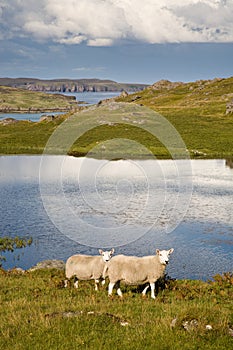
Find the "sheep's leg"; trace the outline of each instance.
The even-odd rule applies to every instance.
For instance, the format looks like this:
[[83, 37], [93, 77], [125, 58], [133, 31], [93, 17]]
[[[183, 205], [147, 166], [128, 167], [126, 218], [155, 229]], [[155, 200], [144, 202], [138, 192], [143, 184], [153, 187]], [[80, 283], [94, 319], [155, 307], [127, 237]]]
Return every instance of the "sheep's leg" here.
[[117, 293], [121, 298], [122, 296], [122, 292], [119, 286], [117, 289]]
[[75, 278], [74, 286], [77, 290], [78, 286], [78, 280], [79, 279]]
[[64, 288], [67, 288], [68, 286], [68, 280], [66, 280], [68, 279], [64, 280]]
[[112, 294], [113, 288], [115, 284], [116, 283], [111, 283], [110, 281], [108, 288], [108, 295], [111, 296]]
[[118, 297], [119, 295], [122, 299], [122, 292], [120, 288], [120, 281], [118, 281], [116, 285]]
[[105, 286], [105, 281], [106, 283], [105, 278], [103, 278], [101, 283], [103, 287], [104, 284]]
[[95, 279], [95, 291], [98, 291], [99, 279]]
[[146, 293], [149, 287], [149, 285], [148, 285], [143, 289], [142, 294], [142, 296], [145, 297], [146, 295]]
[[151, 298], [155, 299], [155, 283], [150, 283], [151, 291]]

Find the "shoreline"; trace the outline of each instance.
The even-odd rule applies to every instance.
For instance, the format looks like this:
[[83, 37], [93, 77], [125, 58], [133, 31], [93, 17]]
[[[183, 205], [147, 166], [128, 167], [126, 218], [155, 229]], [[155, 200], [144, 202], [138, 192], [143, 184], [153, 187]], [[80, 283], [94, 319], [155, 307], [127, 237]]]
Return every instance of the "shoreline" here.
[[144, 161], [149, 160], [173, 160], [177, 161], [202, 160], [224, 160], [230, 164], [233, 163], [233, 155], [231, 156], [226, 156], [222, 155], [221, 157], [213, 155], [213, 156], [198, 157], [194, 157], [180, 158], [179, 157], [175, 158], [158, 155], [154, 155], [154, 157], [150, 155], [146, 156], [147, 155], [143, 156], [131, 155], [131, 157], [103, 157], [93, 156], [95, 155], [89, 153], [89, 157], [86, 153], [78, 152], [77, 156], [72, 153], [70, 154], [56, 153], [46, 153], [46, 154], [42, 152], [41, 153], [37, 152], [39, 153], [0, 153], [0, 157], [28, 156], [28, 157], [33, 156], [55, 156], [53, 157], [60, 156], [64, 156], [78, 158], [87, 158], [95, 160], [104, 160], [113, 161], [132, 160]]

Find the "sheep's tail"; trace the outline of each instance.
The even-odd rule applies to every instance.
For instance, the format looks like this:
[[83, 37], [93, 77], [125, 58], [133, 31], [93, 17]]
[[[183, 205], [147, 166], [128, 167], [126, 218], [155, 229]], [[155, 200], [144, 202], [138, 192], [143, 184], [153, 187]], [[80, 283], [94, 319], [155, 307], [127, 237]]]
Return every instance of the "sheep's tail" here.
[[108, 275], [108, 264], [106, 263], [104, 267], [102, 278], [103, 277], [104, 280]]

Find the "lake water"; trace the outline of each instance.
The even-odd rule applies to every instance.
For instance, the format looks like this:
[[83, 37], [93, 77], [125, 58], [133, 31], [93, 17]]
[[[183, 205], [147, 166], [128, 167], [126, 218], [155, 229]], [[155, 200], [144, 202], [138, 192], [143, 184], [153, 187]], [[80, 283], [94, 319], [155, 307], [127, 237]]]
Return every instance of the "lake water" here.
[[156, 248], [163, 249], [175, 248], [167, 269], [168, 275], [175, 278], [208, 279], [218, 273], [232, 271], [233, 263], [233, 170], [227, 165], [225, 160], [211, 160], [173, 161], [169, 160], [109, 161], [64, 156], [0, 156], [0, 192], [1, 196], [0, 231], [1, 236], [33, 236], [33, 246], [7, 253], [7, 262], [3, 263], [4, 268], [18, 266], [26, 269], [45, 259], [61, 259], [65, 261], [70, 255], [77, 253], [98, 254], [98, 248], [115, 248], [116, 254], [143, 255], [153, 254]]
[[6, 118], [13, 118], [17, 120], [26, 121], [38, 122], [41, 117], [41, 116], [46, 115], [46, 116], [51, 115], [55, 115], [64, 114], [64, 112], [52, 112], [54, 113], [47, 112], [49, 113], [45, 112], [47, 113], [0, 113], [0, 121]]
[[[62, 93], [63, 95], [74, 96], [76, 97], [77, 102], [86, 102], [79, 105], [83, 106], [97, 104], [99, 101], [117, 96], [121, 93], [119, 92], [94, 92], [96, 93], [90, 92], [85, 92], [81, 93]], [[57, 112], [48, 113], [44, 112], [46, 113], [0, 113], [0, 122], [2, 119], [9, 118], [13, 118], [17, 120], [29, 120], [35, 122], [39, 121], [42, 115], [52, 115], [63, 114], [65, 113]]]
[[95, 104], [97, 104], [100, 100], [104, 100], [106, 99], [115, 97], [120, 95], [121, 92], [117, 91], [119, 92], [78, 92], [80, 93], [74, 92], [67, 92], [61, 93], [68, 96], [75, 96], [77, 101], [78, 102], [82, 102], [82, 105]]

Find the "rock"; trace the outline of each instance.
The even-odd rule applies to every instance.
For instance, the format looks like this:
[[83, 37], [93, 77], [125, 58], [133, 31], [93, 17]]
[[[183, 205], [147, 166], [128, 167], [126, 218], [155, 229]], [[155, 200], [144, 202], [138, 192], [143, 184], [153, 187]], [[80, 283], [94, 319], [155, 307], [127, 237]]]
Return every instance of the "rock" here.
[[190, 321], [184, 321], [182, 324], [182, 325], [185, 330], [189, 332], [194, 330], [194, 329], [198, 327], [198, 321], [195, 319], [194, 319]]
[[213, 329], [211, 325], [207, 324], [209, 325], [206, 325], [206, 330], [212, 330]]
[[233, 113], [233, 98], [231, 101], [227, 103], [226, 108], [226, 115]]
[[131, 101], [133, 102], [141, 98], [142, 97], [137, 95], [133, 97], [132, 97]]
[[46, 318], [70, 318], [79, 316], [83, 315], [84, 316], [99, 317], [103, 317], [104, 316], [110, 318], [114, 321], [120, 323], [120, 325], [124, 327], [129, 325], [129, 322], [113, 314], [107, 313], [98, 312], [94, 311], [85, 311], [81, 310], [79, 311], [72, 311], [58, 312], [54, 312], [50, 314], [46, 314], [45, 317]]
[[64, 261], [60, 260], [43, 260], [45, 261], [38, 262], [35, 266], [31, 267], [28, 271], [34, 271], [40, 269], [50, 269], [52, 268], [61, 269], [61, 270], [65, 269], [65, 265]]
[[177, 87], [181, 85], [184, 85], [184, 83], [180, 82], [172, 82], [168, 80], [161, 80], [157, 82], [152, 85], [151, 88], [154, 90], [159, 90], [163, 89], [170, 90]]
[[123, 90], [120, 95], [119, 97], [127, 97], [128, 95], [128, 93], [124, 90]]
[[173, 319], [170, 324], [170, 327], [173, 328], [177, 325], [177, 317]]
[[7, 125], [14, 124], [20, 121], [13, 118], [6, 118], [0, 121], [0, 123], [3, 125]]
[[8, 271], [18, 274], [21, 274], [25, 273], [25, 269], [24, 271], [23, 269], [19, 267], [16, 267]]
[[47, 121], [48, 122], [53, 121], [56, 117], [53, 115], [42, 115], [39, 120], [39, 122]]

